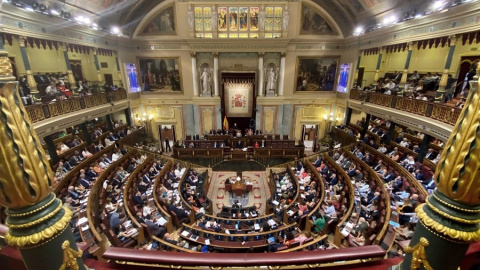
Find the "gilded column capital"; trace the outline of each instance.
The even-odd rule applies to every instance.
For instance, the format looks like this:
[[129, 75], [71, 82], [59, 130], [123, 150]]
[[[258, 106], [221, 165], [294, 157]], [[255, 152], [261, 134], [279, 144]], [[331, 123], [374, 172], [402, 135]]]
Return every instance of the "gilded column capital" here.
[[196, 57], [196, 52], [191, 52], [190, 54], [192, 58]]
[[93, 54], [96, 55], [97, 55], [98, 51], [98, 48], [93, 47], [92, 50]]
[[264, 52], [258, 52], [258, 54], [259, 58], [263, 58], [265, 54]]
[[16, 80], [15, 79], [13, 75], [13, 71], [11, 63], [9, 58], [8, 57], [8, 53], [4, 50], [0, 50], [0, 83], [3, 83]]
[[20, 47], [25, 47], [25, 43], [26, 37], [21, 35], [18, 35], [17, 37], [17, 41]]
[[284, 57], [282, 58], [286, 57], [286, 52], [281, 52], [281, 57]]
[[217, 52], [213, 52], [212, 55], [214, 58], [218, 58], [219, 53]]
[[450, 47], [455, 46], [457, 40], [456, 35], [450, 35], [448, 38], [450, 42]]
[[66, 52], [68, 51], [68, 43], [64, 42], [61, 43], [62, 49], [65, 53]]
[[411, 51], [412, 51], [416, 44], [416, 42], [412, 41], [413, 42], [408, 42], [407, 45], [408, 50]]

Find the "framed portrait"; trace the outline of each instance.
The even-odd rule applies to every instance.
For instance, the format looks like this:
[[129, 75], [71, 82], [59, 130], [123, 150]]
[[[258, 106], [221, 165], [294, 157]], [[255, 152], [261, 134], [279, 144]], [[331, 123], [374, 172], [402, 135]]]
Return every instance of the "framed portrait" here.
[[141, 86], [144, 92], [160, 92], [176, 93], [174, 92], [182, 93], [180, 60], [179, 57], [167, 57], [163, 58], [138, 58], [138, 62], [139, 74]]
[[150, 34], [159, 35], [157, 34], [164, 35], [176, 35], [175, 10], [173, 5], [166, 8], [161, 11], [142, 29], [141, 33], [145, 35], [152, 35]]
[[127, 83], [130, 93], [140, 92], [140, 88], [138, 84], [137, 75], [137, 69], [136, 64], [127, 63], [125, 66], [127, 77]]
[[340, 66], [339, 71], [337, 87], [337, 92], [346, 93], [347, 93], [348, 89], [347, 90], [350, 75], [351, 65], [350, 63], [342, 63]]
[[335, 88], [335, 84], [337, 76], [337, 68], [339, 60], [339, 56], [332, 56], [328, 57], [297, 57], [296, 74], [296, 87], [295, 85], [296, 92], [328, 91], [333, 91]]

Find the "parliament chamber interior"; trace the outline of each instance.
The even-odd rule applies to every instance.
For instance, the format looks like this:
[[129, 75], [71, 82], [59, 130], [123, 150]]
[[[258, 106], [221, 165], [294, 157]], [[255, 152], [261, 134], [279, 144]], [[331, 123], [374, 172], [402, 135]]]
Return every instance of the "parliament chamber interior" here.
[[478, 126], [480, 55], [480, 2], [475, 0], [269, 0], [262, 1], [126, 0], [0, 0], [0, 122], [0, 263], [2, 269], [327, 269], [454, 269], [469, 270], [480, 269], [480, 223]]

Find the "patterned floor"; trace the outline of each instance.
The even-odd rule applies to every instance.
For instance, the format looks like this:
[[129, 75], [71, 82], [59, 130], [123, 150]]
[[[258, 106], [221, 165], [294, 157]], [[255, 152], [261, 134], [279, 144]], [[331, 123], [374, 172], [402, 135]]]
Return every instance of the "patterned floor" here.
[[214, 214], [220, 212], [223, 206], [231, 206], [234, 199], [239, 199], [241, 203], [243, 200], [243, 206], [246, 207], [255, 205], [261, 215], [265, 213], [265, 207], [266, 199], [271, 196], [267, 181], [265, 172], [258, 171], [248, 172], [243, 172], [241, 177], [248, 177], [253, 184], [253, 188], [244, 199], [240, 198], [236, 198], [230, 194], [225, 192], [224, 184], [226, 179], [230, 177], [235, 177], [238, 175], [234, 172], [221, 171], [212, 173], [212, 180], [207, 193], [208, 197], [213, 201], [213, 210]]

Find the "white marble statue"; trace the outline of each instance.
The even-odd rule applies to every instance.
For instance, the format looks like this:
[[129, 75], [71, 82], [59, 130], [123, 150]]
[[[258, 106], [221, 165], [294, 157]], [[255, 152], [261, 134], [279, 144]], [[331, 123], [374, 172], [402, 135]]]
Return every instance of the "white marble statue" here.
[[283, 12], [283, 30], [287, 30], [289, 22], [289, 17], [288, 6], [286, 6]]
[[187, 19], [188, 25], [190, 30], [193, 30], [194, 28], [194, 13], [192, 9], [192, 7], [190, 4], [189, 9], [187, 13]]
[[211, 95], [211, 86], [210, 88], [211, 82], [211, 76], [209, 71], [208, 68], [204, 68], [202, 74], [200, 78], [200, 80], [202, 83], [202, 94], [205, 95]]
[[275, 91], [276, 87], [276, 84], [277, 76], [274, 70], [275, 69], [271, 67], [267, 70], [266, 79], [267, 77], [266, 90], [269, 91]]

